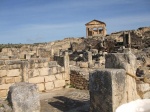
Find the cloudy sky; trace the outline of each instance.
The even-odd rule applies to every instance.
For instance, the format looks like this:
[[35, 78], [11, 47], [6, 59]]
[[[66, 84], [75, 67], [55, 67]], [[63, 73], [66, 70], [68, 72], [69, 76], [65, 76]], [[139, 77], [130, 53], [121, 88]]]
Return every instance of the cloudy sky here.
[[85, 24], [91, 20], [96, 19], [105, 22], [107, 26], [107, 31], [109, 34], [112, 32], [123, 30], [136, 29], [140, 27], [146, 26], [150, 26], [150, 0], [0, 0], [0, 44], [5, 43], [29, 43], [44, 42], [48, 42], [56, 40], [60, 40], [67, 37], [82, 37], [86, 35], [85, 30]]

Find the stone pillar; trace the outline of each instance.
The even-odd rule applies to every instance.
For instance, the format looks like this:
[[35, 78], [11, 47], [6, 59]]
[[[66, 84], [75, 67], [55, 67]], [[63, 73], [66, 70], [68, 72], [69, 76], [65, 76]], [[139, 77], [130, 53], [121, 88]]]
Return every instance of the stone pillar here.
[[86, 27], [86, 37], [88, 37], [89, 28]]
[[88, 50], [88, 61], [89, 67], [91, 67], [93, 63], [92, 62], [92, 52], [89, 52]]
[[[136, 59], [135, 55], [130, 52], [126, 53], [112, 53], [105, 55], [105, 68], [123, 69], [127, 72], [134, 75], [135, 76], [137, 75], [135, 75], [137, 67], [136, 66]], [[127, 85], [126, 89], [127, 97], [127, 102], [129, 102], [137, 99], [140, 98], [137, 92], [137, 89], [136, 80], [132, 77], [126, 74], [126, 85], [127, 83], [126, 87]]]
[[106, 36], [107, 32], [105, 26], [103, 29], [103, 36]]
[[65, 52], [64, 60], [65, 74], [65, 80], [71, 81], [70, 80], [70, 73], [69, 60], [70, 62], [68, 52]]
[[121, 105], [121, 104], [126, 103], [126, 99], [127, 97], [125, 89], [126, 87], [126, 74], [125, 70], [121, 69], [105, 69], [103, 70], [97, 70], [91, 73], [90, 74], [89, 84], [90, 92], [90, 112], [115, 112], [116, 108]]

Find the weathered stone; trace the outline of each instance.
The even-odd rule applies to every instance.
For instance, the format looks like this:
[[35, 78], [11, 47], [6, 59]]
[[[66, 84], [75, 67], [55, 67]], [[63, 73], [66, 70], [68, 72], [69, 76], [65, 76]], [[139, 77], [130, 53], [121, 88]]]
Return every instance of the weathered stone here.
[[12, 70], [8, 70], [7, 72], [7, 76], [19, 76], [21, 73], [19, 69], [14, 69]]
[[57, 62], [55, 61], [50, 61], [49, 64], [48, 64], [50, 68], [53, 67], [57, 66]]
[[50, 90], [54, 88], [54, 83], [52, 82], [49, 82], [45, 83], [45, 88], [46, 90]]
[[33, 77], [35, 78], [30, 78], [29, 81], [29, 83], [40, 83], [44, 82], [44, 77]]
[[10, 83], [14, 83], [15, 82], [14, 77], [7, 77], [5, 78], [5, 82], [6, 84]]
[[0, 70], [0, 77], [2, 77], [6, 76], [7, 72], [6, 70]]
[[13, 111], [16, 112], [40, 112], [40, 105], [39, 94], [37, 92], [37, 86], [34, 84], [32, 84], [23, 82], [21, 83], [17, 83], [13, 85], [9, 88], [8, 100], [12, 106], [13, 107]]
[[146, 83], [138, 83], [137, 85], [137, 89], [139, 96], [143, 99], [150, 99], [150, 84]]
[[0, 91], [2, 89], [7, 90], [5, 89], [10, 89], [8, 88], [12, 85], [10, 84], [4, 84], [0, 85]]
[[80, 62], [80, 65], [78, 65], [82, 68], [88, 68], [88, 62]]
[[65, 80], [58, 80], [54, 81], [55, 88], [56, 87], [61, 87], [65, 86]]
[[5, 84], [5, 78], [0, 78], [0, 84]]
[[0, 97], [6, 97], [7, 95], [7, 90], [0, 90]]
[[41, 91], [45, 90], [44, 83], [39, 83], [40, 84], [37, 84], [39, 92], [40, 91]]
[[18, 77], [14, 77], [16, 83], [17, 82], [21, 82], [21, 77], [20, 76]]
[[57, 72], [57, 67], [52, 67], [52, 74], [56, 74]]
[[40, 74], [41, 76], [48, 75], [49, 75], [49, 68], [41, 68], [40, 70], [39, 68]]
[[63, 78], [62, 73], [57, 74], [55, 75], [57, 80], [61, 80]]
[[126, 80], [125, 71], [122, 69], [108, 69], [104, 70], [99, 70], [92, 73], [91, 72], [90, 79], [90, 112], [115, 112], [116, 108], [120, 105], [124, 103], [126, 103], [127, 96], [126, 91]]
[[43, 77], [45, 78], [45, 82], [48, 82], [56, 80], [56, 79], [55, 75], [51, 75]]
[[[119, 69], [125, 69], [125, 71], [129, 73], [134, 75], [135, 76], [137, 66], [136, 68], [136, 59], [135, 55], [130, 52], [127, 53], [113, 53], [105, 55], [106, 63], [105, 61], [105, 66], [106, 68]], [[128, 96], [128, 101], [136, 100], [136, 99], [140, 98], [136, 90], [136, 80], [132, 77], [127, 74], [126, 75], [126, 82], [127, 80], [126, 84], [127, 84], [126, 86], [128, 93], [127, 92]], [[133, 91], [135, 92], [132, 92]]]
[[135, 55], [130, 52], [128, 53], [111, 53], [106, 55], [105, 58], [106, 59], [105, 66], [107, 68], [111, 68], [124, 69], [128, 72], [135, 75], [136, 71], [136, 67], [137, 69], [136, 64], [136, 59]]

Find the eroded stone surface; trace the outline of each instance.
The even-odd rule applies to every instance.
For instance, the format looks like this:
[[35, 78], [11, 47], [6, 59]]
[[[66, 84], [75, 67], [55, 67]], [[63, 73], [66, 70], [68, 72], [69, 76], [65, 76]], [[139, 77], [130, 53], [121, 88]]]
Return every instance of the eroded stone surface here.
[[13, 85], [9, 88], [9, 92], [8, 99], [13, 108], [13, 111], [16, 112], [40, 112], [40, 105], [39, 94], [37, 92], [37, 86], [34, 84], [32, 84], [23, 82], [21, 83], [17, 83]]

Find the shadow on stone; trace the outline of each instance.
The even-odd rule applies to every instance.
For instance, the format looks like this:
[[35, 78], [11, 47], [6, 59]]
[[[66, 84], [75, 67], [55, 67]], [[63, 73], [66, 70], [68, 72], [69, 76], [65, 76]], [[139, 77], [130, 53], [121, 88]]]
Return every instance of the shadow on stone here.
[[47, 103], [54, 107], [60, 110], [60, 111], [67, 112], [74, 112], [72, 111], [81, 112], [89, 112], [89, 109], [88, 108], [84, 109], [83, 109], [85, 105], [88, 105], [89, 104], [89, 100], [87, 101], [83, 101], [71, 99], [63, 96], [56, 96], [58, 97], [53, 97], [57, 100], [53, 102], [53, 101]]

